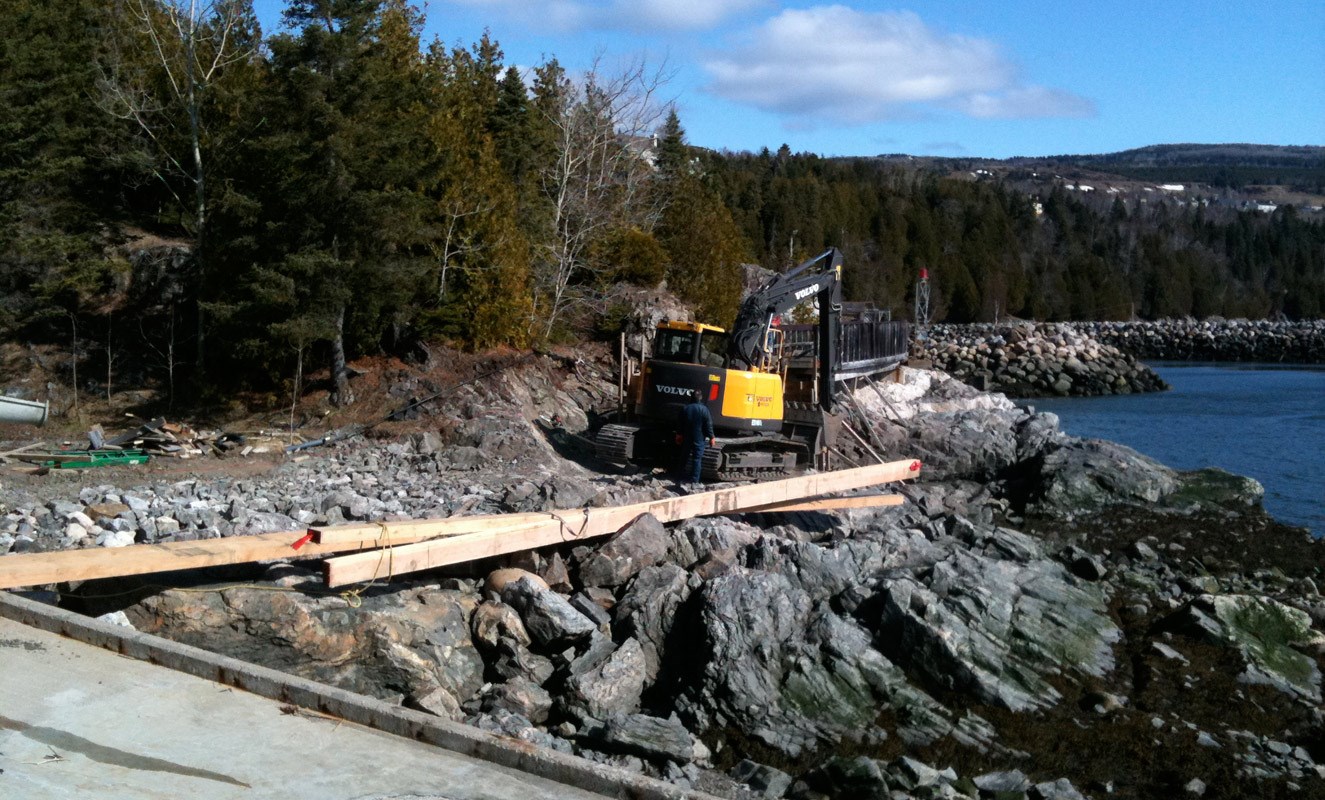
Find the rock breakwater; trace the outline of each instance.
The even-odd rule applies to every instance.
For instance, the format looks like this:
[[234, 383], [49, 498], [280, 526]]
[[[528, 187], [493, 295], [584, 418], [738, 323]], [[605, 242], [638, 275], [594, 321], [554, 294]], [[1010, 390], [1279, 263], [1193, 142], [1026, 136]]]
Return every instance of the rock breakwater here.
[[1140, 359], [1318, 364], [1325, 363], [1325, 320], [1285, 321], [1250, 320], [1213, 320], [1172, 319], [1140, 322], [1087, 322], [1071, 323], [1072, 328], [1104, 344]]
[[1088, 332], [1067, 324], [1022, 323], [1010, 325], [933, 325], [919, 348], [921, 356], [964, 382], [984, 390], [1001, 392], [1018, 397], [1051, 396], [1089, 396], [1161, 391], [1168, 388], [1162, 379], [1135, 356], [1094, 337]]

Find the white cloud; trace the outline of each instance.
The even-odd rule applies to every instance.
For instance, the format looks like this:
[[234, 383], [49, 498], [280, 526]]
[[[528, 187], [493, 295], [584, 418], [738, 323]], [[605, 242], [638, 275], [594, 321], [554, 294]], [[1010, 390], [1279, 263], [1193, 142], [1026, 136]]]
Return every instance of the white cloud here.
[[1039, 86], [1012, 87], [1000, 93], [979, 93], [957, 99], [956, 107], [973, 117], [1007, 119], [1043, 117], [1089, 117], [1094, 115], [1095, 107], [1091, 101], [1065, 91]]
[[796, 117], [822, 117], [824, 123], [863, 123], [915, 115], [917, 105], [946, 106], [977, 117], [1083, 116], [1094, 112], [1091, 102], [1065, 91], [1021, 84], [1015, 66], [991, 40], [936, 32], [912, 12], [864, 12], [838, 5], [786, 10], [754, 29], [741, 46], [704, 64], [712, 78], [709, 89], [719, 96], [771, 112]]
[[769, 4], [772, 0], [544, 0], [538, 3], [531, 0], [449, 0], [454, 4], [500, 11], [531, 26], [549, 26], [562, 30], [579, 30], [588, 28], [625, 29], [637, 32], [660, 31], [702, 30], [713, 28], [732, 16]]
[[586, 4], [575, 0], [544, 0], [544, 2], [531, 2], [527, 0], [445, 0], [451, 4], [473, 8], [486, 9], [519, 21], [531, 27], [542, 27], [557, 30], [573, 30], [583, 27], [586, 23]]
[[768, 4], [768, 0], [613, 0], [605, 16], [624, 27], [639, 30], [661, 29], [668, 30], [698, 30], [711, 29], [730, 17]]

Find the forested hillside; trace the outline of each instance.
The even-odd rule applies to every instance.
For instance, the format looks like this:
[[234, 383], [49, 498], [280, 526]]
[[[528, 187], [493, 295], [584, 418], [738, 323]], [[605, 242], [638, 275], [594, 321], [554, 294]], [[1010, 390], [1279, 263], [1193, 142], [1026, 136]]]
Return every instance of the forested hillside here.
[[1003, 314], [1049, 319], [1184, 315], [1319, 316], [1325, 309], [1325, 229], [1320, 216], [1285, 207], [1268, 214], [1126, 196], [1087, 196], [1059, 184], [1034, 197], [1013, 182], [940, 172], [896, 159], [827, 159], [788, 152], [720, 153], [689, 147], [660, 75], [645, 63], [601, 65], [573, 77], [553, 58], [522, 75], [489, 38], [458, 48], [421, 40], [421, 10], [403, 0], [298, 0], [289, 4], [281, 31], [261, 31], [246, 0], [191, 5], [145, 0], [2, 0], [0, 33], [0, 339], [68, 347], [82, 376], [153, 383], [171, 394], [296, 383], [305, 369], [330, 366], [337, 403], [351, 401], [346, 360], [375, 351], [409, 355], [437, 338], [469, 348], [576, 340], [611, 327], [631, 286], [653, 288], [663, 281], [707, 321], [729, 323], [738, 299], [742, 261], [779, 268], [835, 244], [846, 252], [848, 294], [906, 314], [917, 269], [930, 270], [940, 320], [980, 320]]

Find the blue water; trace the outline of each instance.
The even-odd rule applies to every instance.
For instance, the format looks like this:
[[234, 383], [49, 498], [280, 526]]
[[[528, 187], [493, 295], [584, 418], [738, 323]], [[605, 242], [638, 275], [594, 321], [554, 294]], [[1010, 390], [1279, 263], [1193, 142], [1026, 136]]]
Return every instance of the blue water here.
[[1078, 436], [1106, 439], [1123, 443], [1175, 469], [1186, 470], [1215, 466], [1259, 480], [1266, 489], [1264, 507], [1279, 521], [1309, 528], [1317, 538], [1325, 535], [1325, 367], [1215, 364], [1192, 365], [1161, 362], [1150, 365], [1173, 387], [1169, 392], [1139, 395], [1057, 399], [1038, 398], [1026, 402], [1038, 409], [1059, 414], [1063, 431]]

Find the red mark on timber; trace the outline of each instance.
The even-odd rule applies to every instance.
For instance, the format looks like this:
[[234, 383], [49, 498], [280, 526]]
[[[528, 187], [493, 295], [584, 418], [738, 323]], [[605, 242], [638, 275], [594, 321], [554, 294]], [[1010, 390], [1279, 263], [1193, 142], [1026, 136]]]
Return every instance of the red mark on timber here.
[[916, 472], [920, 470], [922, 465], [920, 461], [916, 460], [911, 463], [908, 469], [913, 472]]
[[314, 538], [314, 531], [310, 529], [305, 535], [292, 544], [292, 549], [297, 550]]

